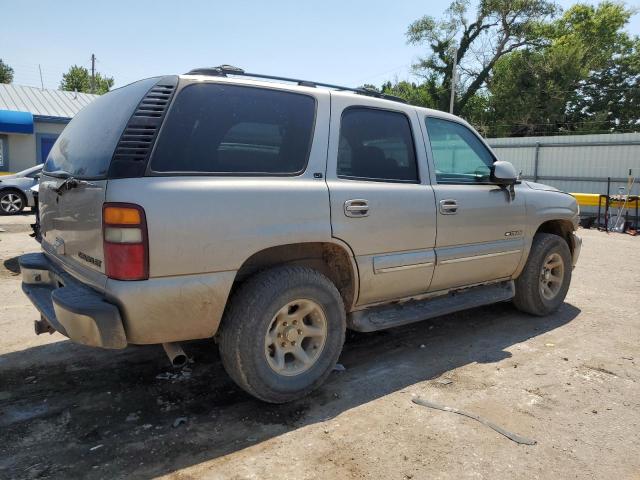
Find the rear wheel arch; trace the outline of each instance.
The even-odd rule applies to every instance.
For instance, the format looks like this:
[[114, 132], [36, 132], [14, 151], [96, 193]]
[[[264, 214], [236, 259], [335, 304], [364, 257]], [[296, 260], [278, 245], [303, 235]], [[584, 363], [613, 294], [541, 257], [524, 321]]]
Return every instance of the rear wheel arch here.
[[358, 271], [352, 254], [348, 247], [339, 243], [327, 242], [305, 242], [270, 247], [256, 252], [246, 259], [238, 270], [232, 289], [233, 293], [246, 279], [261, 271], [278, 266], [291, 265], [303, 266], [315, 269], [330, 279], [339, 291], [347, 311], [351, 310], [357, 299]]

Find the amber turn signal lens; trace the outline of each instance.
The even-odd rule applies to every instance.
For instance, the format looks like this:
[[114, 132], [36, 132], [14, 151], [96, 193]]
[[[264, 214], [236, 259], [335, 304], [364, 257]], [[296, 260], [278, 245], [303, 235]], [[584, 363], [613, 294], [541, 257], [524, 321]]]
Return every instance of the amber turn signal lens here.
[[105, 224], [116, 225], [139, 225], [141, 222], [141, 218], [139, 210], [134, 208], [108, 206], [104, 208], [103, 215], [103, 220]]

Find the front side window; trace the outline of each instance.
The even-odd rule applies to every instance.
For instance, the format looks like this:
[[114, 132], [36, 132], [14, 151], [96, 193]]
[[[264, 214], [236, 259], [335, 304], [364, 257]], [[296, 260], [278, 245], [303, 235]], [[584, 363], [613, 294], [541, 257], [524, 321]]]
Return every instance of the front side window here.
[[356, 107], [347, 109], [342, 115], [337, 164], [337, 173], [338, 177], [367, 180], [418, 183], [418, 172], [410, 122], [404, 114], [390, 111]]
[[186, 86], [177, 97], [166, 120], [151, 162], [151, 169], [156, 172], [181, 172], [235, 174], [295, 174], [303, 171], [307, 163], [313, 131], [315, 112], [315, 99], [307, 95], [260, 88], [208, 83]]
[[426, 125], [434, 161], [437, 183], [488, 183], [490, 179], [490, 169], [494, 161], [493, 155], [471, 130], [459, 123], [432, 117], [425, 117]]

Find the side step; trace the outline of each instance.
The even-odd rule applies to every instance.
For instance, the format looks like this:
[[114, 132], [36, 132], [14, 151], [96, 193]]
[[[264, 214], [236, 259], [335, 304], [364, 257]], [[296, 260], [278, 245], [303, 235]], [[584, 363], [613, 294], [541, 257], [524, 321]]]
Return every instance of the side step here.
[[455, 291], [448, 294], [433, 298], [421, 300], [411, 300], [406, 302], [380, 306], [350, 313], [347, 318], [347, 324], [350, 329], [361, 332], [370, 332], [409, 324], [471, 308], [509, 300], [514, 297], [515, 291], [513, 280], [496, 284], [479, 286]]

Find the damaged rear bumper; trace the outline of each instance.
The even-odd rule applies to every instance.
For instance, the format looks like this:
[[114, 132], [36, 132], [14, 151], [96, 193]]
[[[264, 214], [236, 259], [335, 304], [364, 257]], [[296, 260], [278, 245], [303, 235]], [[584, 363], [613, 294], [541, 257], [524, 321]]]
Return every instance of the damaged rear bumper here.
[[52, 328], [75, 342], [90, 346], [115, 349], [126, 348], [127, 340], [120, 312], [117, 306], [106, 301], [103, 295], [88, 287], [57, 267], [41, 252], [22, 255], [19, 260], [22, 276], [22, 289], [41, 314], [44, 321]]

